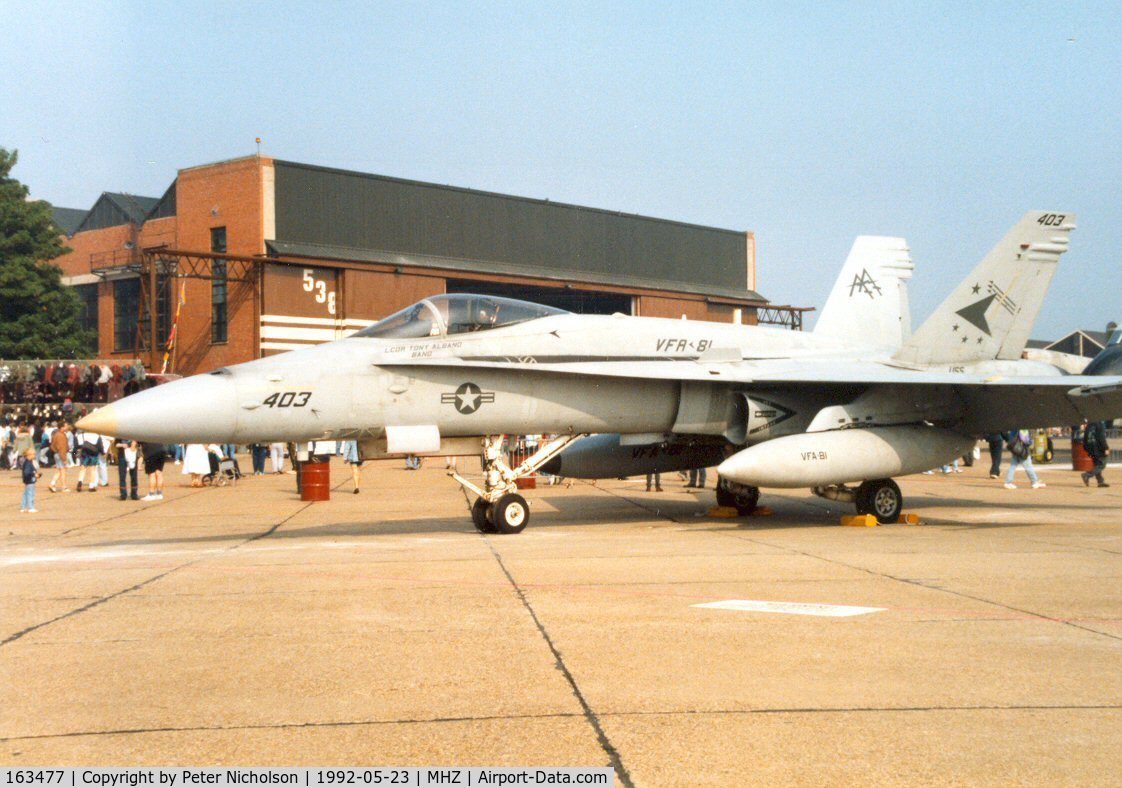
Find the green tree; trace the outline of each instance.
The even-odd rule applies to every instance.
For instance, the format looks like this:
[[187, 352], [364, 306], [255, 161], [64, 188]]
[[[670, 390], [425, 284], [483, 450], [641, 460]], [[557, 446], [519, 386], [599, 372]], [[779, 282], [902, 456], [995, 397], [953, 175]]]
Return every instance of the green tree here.
[[9, 175], [18, 160], [18, 152], [0, 148], [0, 359], [76, 358], [88, 352], [94, 341], [93, 333], [81, 327], [82, 304], [75, 291], [61, 283], [62, 270], [50, 261], [69, 251], [52, 219], [50, 203], [28, 200], [29, 188]]

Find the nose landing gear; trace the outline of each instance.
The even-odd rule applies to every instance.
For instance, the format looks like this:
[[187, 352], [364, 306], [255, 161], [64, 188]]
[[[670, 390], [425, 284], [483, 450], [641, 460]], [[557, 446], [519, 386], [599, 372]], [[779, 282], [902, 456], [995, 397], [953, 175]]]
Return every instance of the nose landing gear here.
[[483, 487], [478, 486], [451, 470], [448, 474], [457, 481], [465, 491], [474, 492], [478, 497], [471, 505], [471, 516], [476, 529], [482, 533], [516, 534], [525, 529], [530, 519], [529, 505], [525, 498], [517, 492], [516, 480], [532, 474], [576, 440], [583, 437], [583, 433], [558, 437], [546, 443], [517, 467], [512, 470], [506, 462], [502, 450], [502, 436], [486, 436], [482, 438]]

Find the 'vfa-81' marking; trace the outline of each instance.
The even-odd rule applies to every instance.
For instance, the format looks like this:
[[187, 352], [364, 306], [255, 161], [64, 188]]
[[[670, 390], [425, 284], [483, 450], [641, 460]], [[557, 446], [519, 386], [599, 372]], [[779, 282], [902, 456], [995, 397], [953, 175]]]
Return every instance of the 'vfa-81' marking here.
[[712, 347], [712, 341], [707, 339], [698, 339], [675, 337], [677, 338], [661, 338], [656, 341], [656, 351], [661, 352], [674, 352], [681, 353], [691, 350], [699, 353], [703, 353]]

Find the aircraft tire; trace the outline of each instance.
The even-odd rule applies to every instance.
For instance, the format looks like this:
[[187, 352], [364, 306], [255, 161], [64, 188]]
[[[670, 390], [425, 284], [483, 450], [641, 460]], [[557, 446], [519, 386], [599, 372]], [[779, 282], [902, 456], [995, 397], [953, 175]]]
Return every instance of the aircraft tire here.
[[508, 493], [500, 498], [492, 507], [490, 519], [495, 530], [501, 534], [516, 534], [521, 532], [529, 522], [530, 516], [528, 503], [522, 496], [515, 493]]
[[473, 523], [477, 530], [481, 533], [495, 533], [495, 528], [490, 520], [488, 510], [490, 505], [484, 498], [478, 498], [472, 506], [471, 512]]
[[716, 493], [718, 506], [736, 508], [741, 517], [749, 515], [757, 508], [760, 495], [759, 487], [748, 487], [749, 493], [735, 493], [725, 487], [722, 481], [718, 482]]
[[863, 482], [858, 488], [856, 495], [856, 507], [858, 514], [871, 514], [877, 517], [878, 522], [885, 524], [896, 523], [903, 508], [903, 496], [898, 486], [892, 479], [880, 479]]

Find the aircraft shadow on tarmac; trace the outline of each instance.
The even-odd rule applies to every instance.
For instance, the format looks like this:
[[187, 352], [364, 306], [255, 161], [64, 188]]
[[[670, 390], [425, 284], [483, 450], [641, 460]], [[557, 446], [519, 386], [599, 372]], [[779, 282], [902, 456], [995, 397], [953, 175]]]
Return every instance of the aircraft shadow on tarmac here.
[[[771, 515], [725, 519], [708, 516], [707, 509], [714, 504], [711, 496], [683, 498], [670, 493], [637, 493], [606, 498], [602, 495], [542, 495], [531, 498], [533, 520], [527, 532], [531, 534], [534, 528], [576, 528], [597, 527], [603, 524], [654, 523], [706, 526], [705, 530], [727, 530], [731, 528], [766, 530], [836, 526], [840, 517], [853, 513], [849, 505], [817, 499], [796, 498], [765, 494], [761, 504], [771, 510]], [[102, 541], [88, 545], [103, 547], [137, 545], [223, 543], [267, 539], [327, 539], [384, 536], [422, 536], [438, 534], [476, 534], [466, 507], [464, 513], [438, 517], [418, 517], [379, 520], [366, 518], [281, 528], [263, 537], [264, 530]], [[1049, 504], [1038, 500], [1024, 499], [995, 502], [961, 497], [912, 496], [908, 510], [918, 513], [927, 524], [977, 529], [1023, 527], [1034, 523], [1021, 520], [1011, 522], [958, 520], [944, 512], [927, 516], [923, 511], [940, 508], [963, 508], [980, 514], [988, 509], [1024, 511], [1043, 510], [1117, 511], [1118, 503], [1114, 498], [1082, 503]], [[534, 507], [534, 500], [548, 504], [553, 510]], [[321, 517], [330, 518], [330, 510], [323, 510]]]
[[[266, 529], [215, 534], [185, 534], [177, 536], [173, 532], [163, 537], [126, 539], [91, 542], [87, 546], [112, 547], [145, 545], [222, 543], [302, 538], [323, 539], [387, 536], [422, 536], [440, 534], [476, 534], [465, 505], [464, 512], [442, 517], [420, 517], [389, 519], [358, 518], [295, 527], [283, 526], [263, 537]], [[609, 522], [616, 524], [661, 521], [667, 523], [698, 523], [704, 520], [696, 514], [705, 512], [707, 506], [691, 499], [671, 500], [659, 497], [643, 498], [641, 506], [629, 497], [606, 498], [601, 495], [543, 495], [535, 499], [552, 507], [555, 511], [535, 506], [531, 497], [532, 521], [526, 533], [545, 527], [570, 528], [598, 527]], [[324, 509], [319, 516], [327, 520], [331, 517], [330, 510]], [[520, 536], [496, 537], [516, 540]]]

